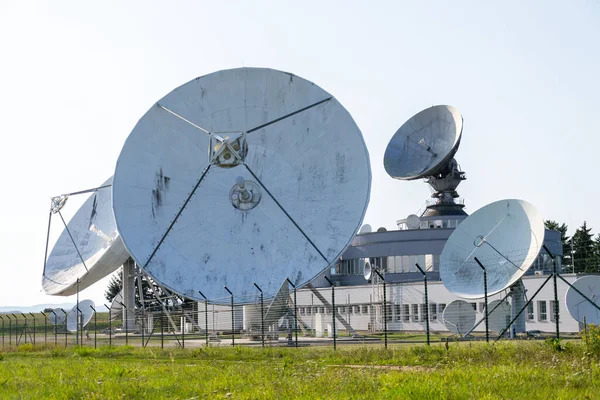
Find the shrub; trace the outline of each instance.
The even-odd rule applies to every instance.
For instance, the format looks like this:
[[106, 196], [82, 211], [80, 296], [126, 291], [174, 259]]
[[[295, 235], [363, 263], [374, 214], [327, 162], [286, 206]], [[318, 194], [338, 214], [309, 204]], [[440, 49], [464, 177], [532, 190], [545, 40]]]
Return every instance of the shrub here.
[[600, 356], [600, 326], [590, 324], [584, 331], [580, 332], [581, 336], [586, 347], [587, 352], [593, 355]]

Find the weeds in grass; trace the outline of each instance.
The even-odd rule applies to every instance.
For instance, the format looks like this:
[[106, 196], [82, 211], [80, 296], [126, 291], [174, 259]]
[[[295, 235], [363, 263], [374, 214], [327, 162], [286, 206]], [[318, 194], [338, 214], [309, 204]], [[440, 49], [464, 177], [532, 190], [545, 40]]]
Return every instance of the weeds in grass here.
[[580, 332], [583, 342], [585, 345], [588, 353], [592, 356], [596, 357], [600, 356], [600, 326], [591, 324], [586, 327], [584, 331]]

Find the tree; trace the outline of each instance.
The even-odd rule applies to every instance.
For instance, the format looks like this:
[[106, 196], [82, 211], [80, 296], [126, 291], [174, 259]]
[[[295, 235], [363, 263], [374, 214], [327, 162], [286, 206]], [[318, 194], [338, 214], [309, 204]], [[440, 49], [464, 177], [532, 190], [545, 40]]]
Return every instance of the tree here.
[[546, 229], [553, 230], [557, 231], [561, 233], [561, 240], [563, 252], [563, 256], [570, 258], [570, 245], [569, 240], [570, 238], [567, 234], [568, 226], [564, 223], [560, 224], [553, 220], [546, 220], [544, 223]]
[[112, 276], [105, 291], [105, 298], [109, 301], [107, 302], [112, 302], [113, 300], [121, 290], [123, 285], [122, 282], [122, 269], [119, 269], [117, 273]]
[[573, 246], [575, 262], [575, 272], [596, 272], [600, 271], [596, 250], [597, 246], [593, 239], [592, 229], [587, 227], [586, 221], [584, 221], [583, 225], [578, 228], [573, 236]]

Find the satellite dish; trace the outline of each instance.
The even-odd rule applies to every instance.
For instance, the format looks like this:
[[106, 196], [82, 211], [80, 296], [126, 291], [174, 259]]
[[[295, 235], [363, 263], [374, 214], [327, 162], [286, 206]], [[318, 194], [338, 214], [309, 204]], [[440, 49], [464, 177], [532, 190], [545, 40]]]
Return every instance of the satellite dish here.
[[[583, 324], [585, 319], [585, 323], [589, 324], [600, 325], [600, 310], [599, 310], [571, 287], [570, 286], [566, 293], [566, 305], [569, 312], [574, 319]], [[598, 306], [600, 306], [600, 276], [590, 275], [577, 279], [573, 284], [573, 286], [591, 300]]]
[[407, 218], [406, 220], [406, 224], [409, 229], [418, 229], [420, 226], [420, 219], [417, 215], [413, 214], [410, 214]]
[[118, 234], [111, 206], [111, 191], [112, 177], [102, 184], [100, 188], [93, 192], [71, 219], [59, 237], [46, 261], [42, 279], [42, 287], [46, 294], [67, 296], [77, 293], [77, 279], [79, 278], [79, 291], [83, 290], [113, 272], [124, 263], [129, 256]]
[[367, 224], [366, 224], [362, 226], [359, 232], [359, 234], [372, 233], [372, 229], [371, 225]]
[[[79, 302], [79, 307], [81, 318], [81, 324], [80, 329], [86, 326], [91, 320], [93, 316], [94, 312], [90, 306], [94, 307], [94, 302], [91, 300], [84, 300]], [[77, 325], [77, 314], [78, 316], [77, 308], [77, 304], [67, 313], [67, 331], [74, 332], [78, 330]]]
[[66, 313], [64, 313], [62, 309], [58, 308], [56, 308], [52, 310], [54, 312], [49, 313], [49, 320], [51, 324], [55, 326], [59, 325], [63, 325], [65, 322], [66, 317]]
[[366, 280], [370, 280], [372, 276], [373, 272], [371, 265], [368, 261], [366, 261], [364, 267], [364, 277]]
[[457, 150], [461, 139], [463, 120], [461, 115], [455, 107], [444, 105], [438, 105], [419, 112], [400, 127], [389, 142], [384, 155], [384, 166], [388, 174], [395, 179], [404, 180], [414, 180], [438, 174], [445, 169]]
[[263, 68], [240, 68], [213, 73], [193, 80], [176, 89], [160, 100], [142, 117], [125, 142], [117, 163], [113, 186], [113, 208], [118, 229], [130, 254], [146, 272], [169, 289], [186, 297], [199, 300], [199, 289], [213, 302], [228, 302], [225, 285], [240, 299], [252, 297], [256, 290], [251, 283], [256, 282], [269, 297], [275, 295], [284, 279], [288, 278], [297, 285], [304, 284], [337, 260], [361, 225], [369, 198], [371, 177], [368, 153], [360, 131], [350, 115], [336, 99], [313, 83], [288, 73]]
[[122, 319], [123, 315], [122, 314], [123, 307], [122, 304], [124, 300], [123, 293], [123, 289], [121, 289], [118, 294], [114, 297], [111, 303], [109, 315], [110, 320], [113, 321]]
[[383, 232], [387, 232], [387, 229], [385, 227], [381, 227], [377, 229], [377, 231], [378, 233]]
[[511, 318], [511, 305], [507, 301], [499, 300], [494, 300], [488, 304], [488, 308], [493, 311], [488, 314], [488, 330], [499, 333], [503, 331], [507, 327], [510, 322]]
[[525, 273], [537, 256], [543, 243], [545, 230], [543, 218], [531, 204], [523, 200], [499, 200], [487, 205], [469, 216], [455, 229], [447, 241], [440, 257], [440, 277], [447, 289], [459, 297], [471, 299], [484, 297], [483, 271], [475, 261], [475, 256], [483, 264], [487, 272], [488, 297], [511, 286]]
[[447, 329], [455, 334], [462, 335], [472, 329], [476, 320], [476, 312], [471, 304], [463, 300], [455, 300], [446, 306], [443, 312], [442, 317], [443, 322]]

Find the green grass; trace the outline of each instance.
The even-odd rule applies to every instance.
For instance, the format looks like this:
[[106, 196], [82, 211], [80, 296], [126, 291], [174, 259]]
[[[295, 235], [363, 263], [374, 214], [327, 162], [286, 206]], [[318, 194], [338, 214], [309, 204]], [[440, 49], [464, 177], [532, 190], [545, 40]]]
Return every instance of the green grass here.
[[68, 398], [100, 399], [123, 398], [248, 398], [252, 399], [277, 398], [344, 398], [495, 399], [600, 398], [600, 357], [588, 354], [584, 343], [567, 343], [562, 347], [543, 342], [522, 341], [518, 342], [450, 344], [448, 351], [443, 344], [394, 346], [388, 350], [378, 347], [352, 347], [335, 350], [330, 347], [292, 348], [273, 347], [264, 349], [243, 347], [221, 348], [170, 349], [119, 347], [52, 349], [35, 348], [30, 344], [0, 352], [0, 398]]

